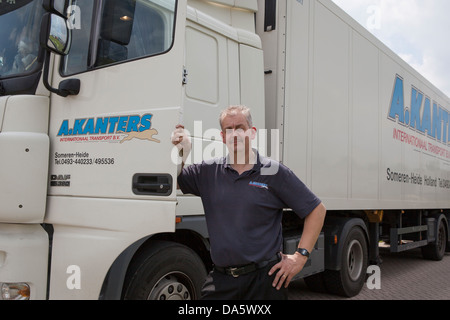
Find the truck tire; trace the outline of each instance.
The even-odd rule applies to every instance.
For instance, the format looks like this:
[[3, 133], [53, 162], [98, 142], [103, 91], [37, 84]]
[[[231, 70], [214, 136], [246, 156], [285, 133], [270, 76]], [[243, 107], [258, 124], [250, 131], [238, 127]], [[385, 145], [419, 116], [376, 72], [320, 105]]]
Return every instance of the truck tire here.
[[144, 250], [130, 266], [124, 287], [124, 300], [195, 300], [200, 298], [200, 292], [206, 277], [206, 270], [202, 261], [196, 253], [188, 247], [176, 243], [159, 241]]
[[340, 270], [326, 270], [323, 275], [326, 287], [330, 293], [346, 297], [353, 297], [359, 294], [365, 283], [368, 264], [368, 247], [366, 238], [363, 230], [359, 227], [355, 226], [348, 233], [342, 248]]
[[424, 247], [422, 247], [422, 256], [426, 259], [436, 261], [441, 261], [445, 255], [446, 250], [447, 238], [447, 233], [445, 225], [445, 220], [443, 216], [438, 218], [439, 223], [437, 231], [436, 241], [431, 243]]

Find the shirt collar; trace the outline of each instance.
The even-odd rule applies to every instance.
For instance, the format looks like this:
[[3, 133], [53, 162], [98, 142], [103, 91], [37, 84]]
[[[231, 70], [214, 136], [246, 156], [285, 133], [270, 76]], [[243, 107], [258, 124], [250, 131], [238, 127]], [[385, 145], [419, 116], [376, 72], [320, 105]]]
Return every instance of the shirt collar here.
[[[261, 161], [259, 152], [255, 149], [253, 149], [253, 150], [256, 155], [256, 163], [251, 170], [248, 171], [253, 172], [257, 172], [261, 170], [261, 168], [263, 165]], [[230, 160], [230, 154], [228, 154], [224, 159], [224, 168], [234, 170], [231, 165]]]

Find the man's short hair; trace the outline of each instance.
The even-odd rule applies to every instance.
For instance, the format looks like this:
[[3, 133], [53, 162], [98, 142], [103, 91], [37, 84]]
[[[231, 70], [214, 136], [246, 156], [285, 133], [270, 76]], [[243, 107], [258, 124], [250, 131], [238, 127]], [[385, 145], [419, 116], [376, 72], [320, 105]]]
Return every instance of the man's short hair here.
[[253, 128], [253, 123], [250, 109], [247, 107], [243, 105], [232, 105], [227, 108], [221, 112], [219, 120], [220, 125], [222, 130], [223, 130], [222, 126], [222, 122], [225, 117], [229, 115], [234, 115], [238, 113], [239, 112], [243, 114], [246, 118], [249, 128]]

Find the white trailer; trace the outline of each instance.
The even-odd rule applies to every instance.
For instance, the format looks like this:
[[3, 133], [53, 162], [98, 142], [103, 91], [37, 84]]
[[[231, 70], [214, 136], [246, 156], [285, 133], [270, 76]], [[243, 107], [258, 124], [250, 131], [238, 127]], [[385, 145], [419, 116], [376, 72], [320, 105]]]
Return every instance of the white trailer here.
[[[0, 5], [0, 299], [196, 299], [207, 271], [211, 267], [207, 229], [200, 199], [176, 191], [177, 157], [169, 138], [176, 124], [183, 122], [193, 139], [192, 163], [224, 153], [217, 131], [219, 111], [234, 103], [251, 106], [256, 127], [261, 131], [256, 147], [287, 165], [323, 200], [328, 210], [326, 223], [309, 263], [299, 275], [313, 289], [348, 296], [358, 295], [364, 283], [368, 265], [380, 263], [379, 243], [396, 252], [421, 247], [425, 258], [441, 260], [447, 248], [450, 208], [450, 160], [449, 99], [329, 0], [213, 0], [71, 0], [18, 0]], [[285, 252], [291, 252], [301, 235], [302, 222], [286, 207], [284, 220]]]

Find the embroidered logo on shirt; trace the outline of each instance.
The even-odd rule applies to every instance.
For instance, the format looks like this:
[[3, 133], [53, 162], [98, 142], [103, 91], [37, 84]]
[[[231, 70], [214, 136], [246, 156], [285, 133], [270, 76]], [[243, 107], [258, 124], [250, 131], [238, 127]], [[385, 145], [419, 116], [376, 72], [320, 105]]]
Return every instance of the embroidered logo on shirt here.
[[252, 186], [263, 189], [267, 189], [268, 190], [269, 188], [267, 184], [262, 183], [258, 182], [250, 181], [249, 185]]

